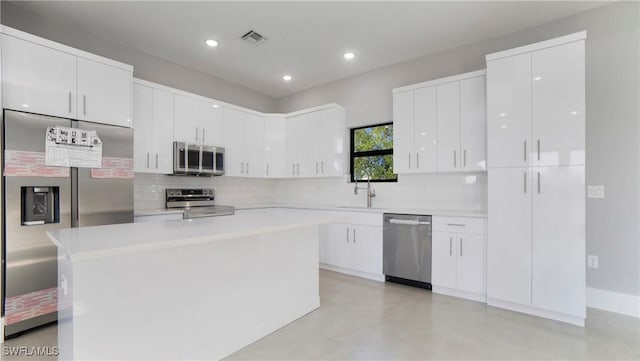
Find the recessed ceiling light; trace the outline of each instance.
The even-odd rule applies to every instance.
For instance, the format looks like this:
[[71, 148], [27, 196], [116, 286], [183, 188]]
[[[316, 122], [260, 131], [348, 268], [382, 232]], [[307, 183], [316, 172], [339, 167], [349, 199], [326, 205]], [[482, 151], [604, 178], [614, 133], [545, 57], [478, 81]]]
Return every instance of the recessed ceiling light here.
[[282, 76], [282, 79], [285, 81], [290, 81], [292, 80], [292, 76], [287, 74], [286, 74]]
[[213, 108], [217, 108], [220, 106], [217, 104], [213, 104], [213, 106], [212, 104]]
[[537, 81], [542, 79], [542, 77], [541, 76], [538, 76], [534, 77], [534, 81], [535, 79]]
[[350, 60], [354, 59], [355, 55], [354, 53], [348, 52], [344, 54], [344, 58], [348, 60]]
[[214, 47], [218, 46], [218, 42], [214, 40], [210, 39], [205, 41], [206, 45], [208, 45], [210, 47]]
[[29, 105], [27, 104], [22, 104], [22, 107], [27, 108], [29, 108]]

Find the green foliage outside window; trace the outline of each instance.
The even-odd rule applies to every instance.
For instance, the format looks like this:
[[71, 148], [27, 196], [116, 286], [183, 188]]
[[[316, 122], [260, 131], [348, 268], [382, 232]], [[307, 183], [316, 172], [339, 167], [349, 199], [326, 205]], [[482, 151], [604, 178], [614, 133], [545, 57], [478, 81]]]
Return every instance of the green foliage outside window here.
[[397, 175], [393, 173], [393, 128], [392, 124], [383, 124], [380, 125], [354, 129], [351, 130], [352, 152], [351, 162], [352, 168], [352, 179], [378, 181], [397, 181]]

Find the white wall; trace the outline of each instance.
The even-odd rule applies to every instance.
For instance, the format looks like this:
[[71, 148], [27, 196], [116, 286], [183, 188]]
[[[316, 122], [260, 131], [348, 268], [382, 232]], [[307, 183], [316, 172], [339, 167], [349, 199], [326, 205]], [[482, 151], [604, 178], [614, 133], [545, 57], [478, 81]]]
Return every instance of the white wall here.
[[392, 119], [391, 88], [484, 68], [486, 54], [584, 30], [589, 31], [586, 43], [587, 165], [587, 184], [606, 185], [606, 199], [587, 199], [587, 253], [599, 256], [600, 269], [587, 269], [587, 286], [640, 296], [640, 140], [640, 93], [639, 89], [640, 67], [640, 2], [617, 2], [609, 5], [591, 10], [534, 28], [371, 71], [357, 76], [323, 85], [278, 99], [277, 111], [284, 112], [336, 101], [347, 109], [347, 124], [351, 127], [386, 122]]
[[2, 24], [76, 48], [99, 55], [126, 63], [134, 66], [134, 77], [158, 83], [252, 109], [267, 112], [273, 112], [275, 107], [275, 100], [271, 97], [248, 88], [227, 81], [162, 59], [133, 48], [125, 46], [112, 39], [105, 39], [99, 34], [88, 31], [78, 31], [74, 24], [62, 23], [53, 18], [40, 16], [22, 8], [11, 2], [1, 2], [2, 14], [1, 20]]
[[215, 188], [215, 200], [217, 204], [237, 206], [244, 205], [270, 205], [275, 202], [276, 186], [276, 180], [270, 179], [253, 179], [230, 177], [204, 177], [159, 175], [136, 173], [134, 183], [134, 206], [136, 211], [151, 209], [158, 209], [165, 208], [165, 189], [170, 188]]

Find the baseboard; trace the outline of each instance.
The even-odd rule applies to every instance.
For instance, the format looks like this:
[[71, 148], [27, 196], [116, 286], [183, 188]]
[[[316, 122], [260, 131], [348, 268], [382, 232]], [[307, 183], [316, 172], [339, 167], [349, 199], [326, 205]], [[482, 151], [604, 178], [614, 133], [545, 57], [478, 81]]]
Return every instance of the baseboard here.
[[432, 285], [432, 292], [445, 295], [476, 301], [486, 303], [486, 295], [482, 294], [478, 294], [469, 292], [440, 286]]
[[554, 320], [571, 324], [582, 327], [584, 328], [585, 318], [555, 312], [541, 309], [530, 306], [518, 304], [502, 300], [494, 299], [487, 297], [487, 305], [527, 314], [540, 317]]
[[612, 291], [588, 287], [586, 291], [586, 301], [587, 307], [589, 307], [626, 315], [638, 318], [640, 318], [640, 296], [629, 295]]
[[381, 282], [385, 282], [385, 278], [384, 275], [377, 274], [373, 274], [359, 271], [330, 265], [321, 263], [319, 266], [320, 268], [336, 272], [350, 275], [354, 276], [368, 279]]

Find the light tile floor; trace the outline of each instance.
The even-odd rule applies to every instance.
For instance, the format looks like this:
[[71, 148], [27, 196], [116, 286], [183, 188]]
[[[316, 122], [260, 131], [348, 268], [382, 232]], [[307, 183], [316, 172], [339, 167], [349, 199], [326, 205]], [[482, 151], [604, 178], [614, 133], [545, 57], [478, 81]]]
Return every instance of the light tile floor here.
[[[567, 359], [577, 360], [590, 359], [640, 359], [640, 320], [634, 318], [588, 308], [587, 327], [582, 328], [487, 306], [481, 303], [445, 296], [406, 286], [365, 280], [328, 271], [320, 271], [321, 308], [229, 356], [228, 360], [335, 360], [356, 359], [360, 360], [441, 359], [456, 360]], [[56, 327], [52, 325], [7, 341], [4, 346], [56, 346]]]

